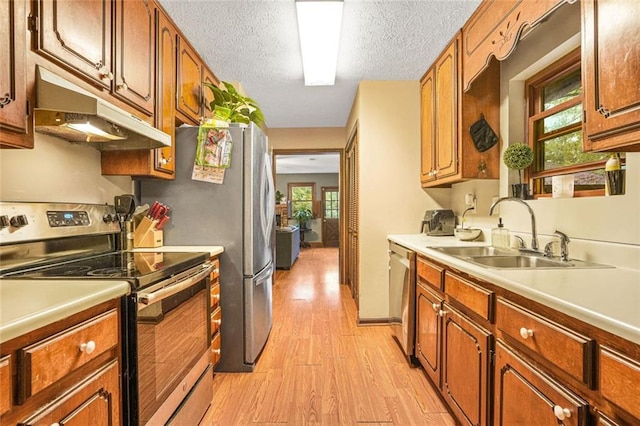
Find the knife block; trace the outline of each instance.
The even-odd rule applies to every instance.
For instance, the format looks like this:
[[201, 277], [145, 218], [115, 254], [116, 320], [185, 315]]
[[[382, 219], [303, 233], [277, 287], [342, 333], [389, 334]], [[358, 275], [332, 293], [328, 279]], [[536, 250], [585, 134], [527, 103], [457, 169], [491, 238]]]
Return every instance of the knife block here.
[[158, 221], [152, 220], [145, 216], [140, 222], [136, 228], [133, 235], [134, 247], [137, 248], [151, 248], [163, 246], [163, 231], [155, 229], [155, 227]]

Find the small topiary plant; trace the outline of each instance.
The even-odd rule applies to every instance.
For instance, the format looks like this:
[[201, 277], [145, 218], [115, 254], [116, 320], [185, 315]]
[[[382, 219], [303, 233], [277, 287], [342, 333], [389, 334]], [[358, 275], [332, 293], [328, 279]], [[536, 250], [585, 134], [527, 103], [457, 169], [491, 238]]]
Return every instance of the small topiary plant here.
[[529, 145], [522, 143], [513, 143], [504, 151], [503, 161], [508, 168], [512, 170], [518, 170], [519, 182], [522, 185], [522, 170], [526, 168], [532, 164], [534, 157], [533, 151]]

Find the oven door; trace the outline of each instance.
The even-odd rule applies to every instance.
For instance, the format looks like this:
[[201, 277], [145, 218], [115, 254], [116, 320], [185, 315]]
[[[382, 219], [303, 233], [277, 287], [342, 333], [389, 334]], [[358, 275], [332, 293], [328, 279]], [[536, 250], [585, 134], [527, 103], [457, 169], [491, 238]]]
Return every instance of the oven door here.
[[159, 420], [164, 423], [180, 404], [202, 373], [208, 367], [210, 351], [209, 275], [212, 267], [209, 263], [189, 270], [137, 293], [137, 310], [136, 329], [138, 409], [138, 424], [145, 424]]

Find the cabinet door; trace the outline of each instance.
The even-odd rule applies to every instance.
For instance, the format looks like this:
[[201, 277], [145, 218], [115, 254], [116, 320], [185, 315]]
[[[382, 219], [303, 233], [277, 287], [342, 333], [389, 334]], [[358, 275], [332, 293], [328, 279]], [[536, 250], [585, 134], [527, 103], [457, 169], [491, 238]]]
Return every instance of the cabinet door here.
[[435, 153], [435, 179], [440, 179], [457, 174], [458, 139], [457, 135], [458, 111], [458, 46], [459, 40], [457, 37], [447, 48], [435, 64], [435, 106], [436, 110], [435, 119], [436, 146]]
[[157, 68], [157, 78], [156, 127], [172, 136], [173, 141], [171, 147], [162, 148], [154, 150], [154, 167], [157, 171], [173, 175], [175, 171], [175, 118], [176, 68], [176, 54], [177, 32], [171, 21], [159, 9], [156, 13], [157, 43], [157, 56], [156, 60]]
[[584, 148], [586, 151], [616, 149], [633, 145], [633, 151], [640, 148], [640, 86], [637, 81], [640, 64], [640, 3], [636, 0], [585, 0], [581, 2], [583, 10], [583, 59], [583, 84], [584, 88], [585, 128]]
[[20, 147], [33, 148], [33, 136], [29, 127], [30, 106], [27, 100], [26, 59], [26, 18], [25, 9], [26, 1], [0, 0], [0, 146]]
[[114, 69], [115, 79], [114, 95], [133, 106], [147, 115], [152, 116], [154, 111], [155, 71], [154, 63], [155, 53], [154, 7], [149, 0], [116, 0], [115, 9], [115, 35], [114, 39], [115, 47]]
[[446, 401], [461, 424], [466, 425], [488, 425], [488, 400], [490, 352], [492, 348], [492, 335], [470, 321], [445, 303], [444, 307], [442, 377], [442, 388]]
[[[205, 118], [211, 118], [213, 115], [213, 111], [209, 107], [210, 104], [214, 97], [212, 91], [208, 88], [203, 86], [203, 97], [204, 101], [203, 110], [203, 114]], [[212, 84], [218, 86], [220, 83], [216, 77], [209, 69], [205, 67], [203, 71], [204, 72], [203, 81], [206, 83]]]
[[435, 139], [435, 129], [434, 125], [435, 121], [434, 94], [435, 85], [434, 78], [434, 69], [432, 68], [425, 75], [421, 81], [421, 175], [421, 181], [423, 184], [433, 180]]
[[435, 384], [440, 388], [441, 386], [441, 371], [440, 364], [441, 342], [441, 330], [442, 332], [441, 319], [442, 299], [426, 288], [423, 283], [417, 286], [416, 301], [416, 343], [415, 354], [425, 370]]
[[95, 84], [106, 89], [110, 89], [113, 78], [111, 58], [112, 54], [112, 0], [97, 0], [93, 1], [75, 0], [40, 0], [35, 2], [39, 8], [37, 12], [39, 16], [37, 30], [34, 34], [35, 40], [35, 50], [40, 54]]
[[538, 426], [579, 425], [586, 425], [588, 409], [586, 402], [580, 399], [569, 391], [545, 376], [527, 364], [517, 355], [498, 342], [496, 350], [495, 380], [494, 423], [500, 425], [534, 425]]
[[183, 39], [178, 36], [178, 55], [177, 90], [177, 110], [183, 114], [194, 123], [199, 123], [202, 113], [202, 84], [203, 66], [198, 56], [191, 46]]
[[48, 425], [56, 424], [63, 425], [81, 425], [110, 426], [120, 424], [120, 397], [119, 370], [117, 360], [112, 362], [51, 404], [46, 406], [32, 417], [20, 424], [25, 426]]

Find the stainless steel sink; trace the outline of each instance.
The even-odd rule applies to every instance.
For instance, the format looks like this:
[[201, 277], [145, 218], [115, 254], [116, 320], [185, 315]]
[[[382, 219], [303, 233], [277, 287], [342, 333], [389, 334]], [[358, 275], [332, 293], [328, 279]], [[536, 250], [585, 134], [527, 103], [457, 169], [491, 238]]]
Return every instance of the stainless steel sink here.
[[434, 247], [433, 249], [483, 267], [499, 269], [530, 269], [583, 268], [613, 268], [613, 266], [574, 259], [567, 261], [563, 261], [556, 257], [545, 257], [541, 254], [530, 254], [524, 253], [518, 250], [506, 249], [502, 249], [486, 246], [467, 246], [465, 247]]

